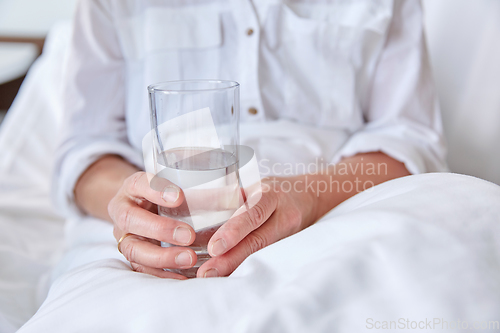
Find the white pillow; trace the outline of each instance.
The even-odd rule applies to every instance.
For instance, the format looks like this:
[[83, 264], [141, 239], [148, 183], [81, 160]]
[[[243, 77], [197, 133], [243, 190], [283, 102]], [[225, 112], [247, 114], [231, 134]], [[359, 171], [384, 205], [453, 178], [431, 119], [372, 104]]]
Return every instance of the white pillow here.
[[56, 25], [48, 36], [43, 53], [31, 67], [12, 106], [8, 112], [0, 128], [0, 190], [5, 187], [20, 187], [25, 186], [43, 188], [49, 194], [53, 160], [63, 113], [60, 102], [62, 77], [67, 48], [71, 35], [71, 22], [65, 22]]

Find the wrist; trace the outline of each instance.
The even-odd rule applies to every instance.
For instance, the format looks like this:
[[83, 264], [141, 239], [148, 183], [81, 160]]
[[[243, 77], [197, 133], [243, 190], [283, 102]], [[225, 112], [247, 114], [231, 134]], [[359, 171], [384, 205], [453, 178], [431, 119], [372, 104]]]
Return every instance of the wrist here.
[[339, 177], [331, 172], [328, 172], [323, 174], [310, 174], [298, 176], [297, 180], [302, 184], [300, 192], [304, 194], [302, 201], [304, 202], [304, 206], [305, 216], [310, 225], [316, 222], [324, 215], [348, 197], [348, 194], [342, 191], [335, 186], [331, 185], [342, 181], [341, 177]]
[[139, 170], [118, 156], [112, 155], [105, 155], [88, 167], [86, 171], [81, 175], [75, 186], [74, 192], [75, 198], [75, 202], [80, 209], [87, 214], [95, 217], [110, 221], [108, 213], [108, 204], [117, 193], [123, 184], [124, 180]]
[[297, 204], [300, 207], [303, 214], [302, 218], [305, 228], [313, 224], [322, 216], [321, 211], [323, 211], [322, 206], [322, 201], [320, 197], [320, 193], [316, 192], [316, 180], [314, 176], [308, 175], [303, 175], [297, 176], [289, 180], [293, 186], [293, 192], [297, 199]]

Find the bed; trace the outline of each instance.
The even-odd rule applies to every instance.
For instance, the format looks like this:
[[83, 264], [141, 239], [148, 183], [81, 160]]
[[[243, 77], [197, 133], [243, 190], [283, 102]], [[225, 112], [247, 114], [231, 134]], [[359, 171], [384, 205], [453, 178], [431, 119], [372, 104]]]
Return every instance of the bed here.
[[[30, 71], [17, 99], [0, 129], [0, 333], [21, 332], [161, 332], [193, 332], [199, 330], [215, 332], [358, 332], [388, 325], [388, 331], [422, 325], [425, 330], [488, 324], [484, 331], [497, 330], [500, 306], [500, 186], [475, 177], [449, 173], [416, 175], [390, 181], [358, 195], [340, 205], [311, 227], [252, 255], [228, 278], [179, 281], [163, 280], [132, 271], [126, 261], [118, 252], [109, 224], [93, 218], [65, 220], [50, 205], [51, 164], [63, 111], [58, 108], [59, 81], [65, 57], [65, 46], [70, 35], [70, 23], [56, 25], [49, 36], [43, 54]], [[495, 180], [495, 169], [484, 177]]]

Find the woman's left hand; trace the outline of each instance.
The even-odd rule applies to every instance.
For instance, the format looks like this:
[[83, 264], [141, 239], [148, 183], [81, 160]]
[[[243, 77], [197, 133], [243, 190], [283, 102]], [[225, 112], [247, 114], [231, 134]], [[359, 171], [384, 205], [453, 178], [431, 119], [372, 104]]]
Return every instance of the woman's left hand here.
[[[315, 212], [316, 196], [295, 186], [296, 182], [302, 183], [298, 177], [262, 179], [263, 194], [258, 203], [247, 211], [232, 218], [220, 227], [210, 240], [208, 250], [212, 258], [200, 267], [197, 273], [197, 277], [205, 277], [228, 276], [251, 254], [282, 239], [292, 235], [312, 225], [316, 220]], [[286, 186], [281, 186], [282, 182], [287, 182]]]

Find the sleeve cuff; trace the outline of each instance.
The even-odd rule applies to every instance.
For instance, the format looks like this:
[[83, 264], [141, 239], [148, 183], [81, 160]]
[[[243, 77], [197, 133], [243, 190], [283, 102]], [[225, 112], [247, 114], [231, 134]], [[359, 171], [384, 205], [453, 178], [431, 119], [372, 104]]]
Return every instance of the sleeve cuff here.
[[429, 172], [446, 172], [448, 169], [445, 159], [445, 149], [444, 145], [438, 137], [432, 140], [432, 136], [426, 136], [427, 140], [431, 139], [433, 142], [428, 143], [418, 139], [411, 135], [405, 130], [406, 133], [392, 129], [380, 129], [363, 131], [354, 134], [336, 154], [333, 159], [332, 163], [337, 164], [344, 158], [352, 156], [361, 153], [366, 153], [379, 151], [403, 163], [411, 174], [419, 174]]
[[86, 169], [103, 155], [118, 155], [122, 157], [130, 163], [143, 168], [143, 161], [142, 154], [127, 144], [114, 141], [95, 141], [90, 144], [74, 148], [67, 153], [57, 175], [54, 176], [53, 197], [53, 201], [61, 212], [67, 216], [86, 216], [75, 203], [74, 190], [77, 181]]

